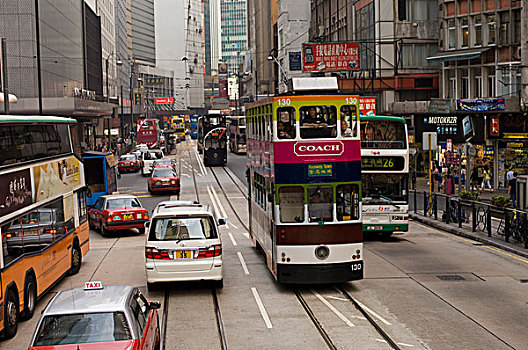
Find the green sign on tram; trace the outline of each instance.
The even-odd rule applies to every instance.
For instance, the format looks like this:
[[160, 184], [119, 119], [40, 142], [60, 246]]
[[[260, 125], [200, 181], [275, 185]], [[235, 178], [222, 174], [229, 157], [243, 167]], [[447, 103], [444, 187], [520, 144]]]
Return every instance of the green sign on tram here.
[[308, 164], [308, 176], [311, 177], [325, 177], [332, 176], [333, 174], [332, 164], [318, 163], [320, 164]]

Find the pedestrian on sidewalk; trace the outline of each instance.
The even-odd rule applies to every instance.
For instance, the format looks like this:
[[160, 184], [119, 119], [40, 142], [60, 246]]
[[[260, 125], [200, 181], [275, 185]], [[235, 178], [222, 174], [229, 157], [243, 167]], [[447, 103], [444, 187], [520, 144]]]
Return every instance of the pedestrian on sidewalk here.
[[491, 192], [493, 192], [493, 190], [490, 183], [491, 177], [491, 170], [487, 167], [489, 166], [485, 166], [484, 169], [484, 177], [482, 185], [483, 190], [485, 187]]
[[509, 180], [508, 185], [510, 198], [512, 201], [512, 206], [517, 209], [516, 204], [516, 188], [517, 176], [517, 172], [513, 172], [513, 176], [511, 180]]
[[478, 170], [476, 165], [474, 165], [470, 176], [470, 190], [478, 190]]

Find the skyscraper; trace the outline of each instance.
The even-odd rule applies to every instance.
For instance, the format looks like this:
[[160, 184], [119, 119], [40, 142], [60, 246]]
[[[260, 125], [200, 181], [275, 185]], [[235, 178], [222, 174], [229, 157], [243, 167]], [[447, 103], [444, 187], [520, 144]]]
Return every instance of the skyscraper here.
[[132, 0], [131, 5], [132, 42], [132, 54], [135, 62], [148, 65], [154, 66], [156, 62], [155, 31], [154, 8], [154, 0]]
[[245, 0], [220, 0], [221, 24], [221, 52], [223, 60], [228, 64], [228, 69], [229, 73], [238, 74], [239, 65], [243, 62], [243, 55], [248, 48], [247, 27], [247, 9]]

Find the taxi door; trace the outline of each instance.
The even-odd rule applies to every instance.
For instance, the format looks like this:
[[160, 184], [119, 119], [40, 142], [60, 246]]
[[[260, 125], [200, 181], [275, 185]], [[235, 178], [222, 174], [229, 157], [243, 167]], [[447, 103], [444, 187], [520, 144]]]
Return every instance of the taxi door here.
[[134, 294], [132, 310], [133, 309], [142, 333], [139, 346], [139, 349], [148, 350], [155, 349], [157, 344], [160, 340], [158, 333], [159, 331], [157, 310], [149, 308], [149, 304], [145, 297], [138, 290]]
[[103, 198], [99, 198], [89, 212], [89, 219], [93, 226], [95, 227], [95, 226], [99, 227], [100, 223], [102, 223], [102, 216], [103, 202], [104, 202]]

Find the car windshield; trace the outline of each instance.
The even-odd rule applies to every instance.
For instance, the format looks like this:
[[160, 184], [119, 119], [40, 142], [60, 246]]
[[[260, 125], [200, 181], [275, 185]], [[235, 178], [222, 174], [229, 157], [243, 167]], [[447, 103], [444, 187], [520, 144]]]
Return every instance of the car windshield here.
[[106, 209], [115, 209], [127, 207], [133, 207], [131, 208], [141, 207], [141, 206], [137, 199], [133, 198], [119, 198], [117, 199], [110, 199], [108, 200], [106, 205]]
[[149, 235], [149, 241], [155, 241], [181, 240], [196, 239], [208, 239], [217, 238], [217, 233], [214, 227], [213, 218], [209, 217], [188, 217], [154, 218]]
[[362, 174], [362, 182], [363, 204], [385, 204], [395, 202], [407, 202], [407, 175], [399, 174], [377, 174]]
[[171, 160], [169, 159], [165, 159], [161, 160], [158, 160], [154, 162], [155, 165], [166, 164], [171, 164]]
[[123, 312], [105, 312], [103, 313], [87, 313], [45, 316], [38, 330], [36, 336], [33, 346], [45, 346], [71, 344], [106, 342], [128, 340], [132, 340], [132, 335]]
[[174, 177], [175, 175], [175, 174], [172, 169], [168, 168], [157, 168], [153, 171], [152, 176], [153, 177]]
[[137, 158], [133, 155], [124, 155], [120, 157], [120, 160], [123, 161], [132, 161], [136, 159]]

